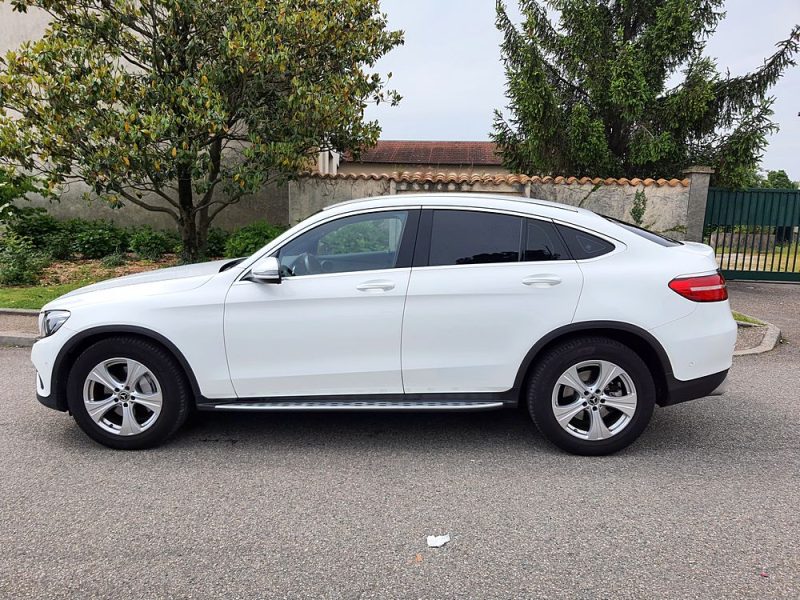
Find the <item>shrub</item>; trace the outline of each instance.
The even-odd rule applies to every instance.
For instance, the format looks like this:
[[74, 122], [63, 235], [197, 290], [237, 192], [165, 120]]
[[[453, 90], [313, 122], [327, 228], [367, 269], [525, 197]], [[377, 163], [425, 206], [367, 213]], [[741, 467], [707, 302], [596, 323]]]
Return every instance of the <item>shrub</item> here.
[[133, 231], [130, 236], [130, 249], [140, 257], [151, 260], [158, 260], [165, 254], [173, 251], [175, 244], [175, 238], [164, 232], [157, 231], [148, 226], [144, 226]]
[[114, 268], [122, 266], [127, 263], [127, 255], [121, 252], [117, 252], [104, 257], [101, 261], [102, 266], [109, 268]]
[[73, 257], [74, 253], [74, 247], [72, 234], [63, 228], [62, 229], [47, 236], [43, 247], [43, 251], [56, 260], [67, 260]]
[[229, 236], [225, 246], [225, 257], [234, 258], [251, 255], [286, 230], [286, 228], [281, 226], [272, 225], [264, 221], [257, 221], [238, 230]]
[[206, 253], [207, 256], [213, 258], [217, 258], [225, 256], [226, 252], [226, 244], [230, 236], [230, 234], [224, 230], [217, 228], [213, 228], [209, 230], [208, 235]]
[[102, 221], [86, 221], [78, 219], [73, 219], [65, 223], [65, 228], [69, 233], [72, 240], [72, 250], [85, 258], [92, 259], [102, 258], [108, 255], [124, 251], [128, 245], [128, 235], [126, 231], [115, 226], [111, 223]]
[[9, 206], [4, 217], [7, 232], [20, 238], [25, 238], [37, 249], [47, 249], [51, 238], [63, 232], [63, 224], [51, 215], [43, 208], [26, 207], [22, 208]]
[[3, 244], [0, 250], [0, 285], [35, 285], [38, 281], [44, 268], [50, 263], [49, 258], [43, 253], [36, 249], [32, 241], [8, 232], [3, 239]]

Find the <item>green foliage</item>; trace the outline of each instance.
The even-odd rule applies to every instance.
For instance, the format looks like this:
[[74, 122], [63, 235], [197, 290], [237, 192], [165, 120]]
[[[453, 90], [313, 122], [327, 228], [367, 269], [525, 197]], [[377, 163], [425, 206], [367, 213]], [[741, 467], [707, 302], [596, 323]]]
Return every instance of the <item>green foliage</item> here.
[[140, 257], [151, 260], [157, 260], [174, 249], [176, 241], [173, 237], [164, 232], [155, 230], [146, 226], [135, 229], [130, 235], [129, 248]]
[[36, 249], [45, 249], [51, 236], [61, 231], [62, 224], [43, 208], [25, 207], [10, 207], [3, 219], [7, 232], [22, 238], [26, 238], [33, 244]]
[[[734, 77], [720, 74], [714, 61], [703, 56], [705, 43], [723, 17], [721, 0], [519, 0], [524, 23], [518, 27], [511, 21], [502, 0], [497, 1], [497, 26], [503, 34], [502, 53], [506, 69], [508, 106], [507, 116], [496, 110], [493, 137], [502, 153], [505, 166], [518, 173], [609, 177], [681, 177], [682, 170], [696, 163], [715, 167], [715, 184], [730, 186], [746, 185], [776, 125], [770, 120], [772, 99], [766, 93], [793, 63], [800, 44], [799, 25], [756, 72]], [[681, 68], [684, 78], [669, 90], [667, 84]], [[552, 13], [558, 14], [558, 25], [549, 20]]]
[[61, 227], [60, 229], [48, 235], [43, 241], [42, 250], [55, 260], [67, 260], [72, 259], [76, 251], [72, 233], [65, 228], [67, 227]]
[[633, 204], [630, 210], [630, 215], [634, 223], [639, 226], [642, 226], [643, 220], [647, 205], [647, 199], [644, 190], [638, 190], [635, 194]]
[[126, 231], [108, 222], [100, 221], [87, 221], [74, 219], [65, 222], [64, 227], [71, 240], [71, 247], [74, 252], [87, 259], [99, 259], [115, 253], [123, 252], [128, 246], [128, 235]]
[[127, 255], [122, 252], [116, 252], [103, 258], [101, 261], [102, 266], [109, 268], [114, 268], [119, 267], [125, 265], [128, 261]]
[[212, 258], [225, 257], [225, 252], [226, 244], [230, 236], [228, 232], [219, 228], [211, 228], [208, 233], [208, 237], [206, 247], [206, 256]]
[[318, 254], [323, 256], [330, 255], [371, 252], [390, 252], [390, 220], [374, 220], [347, 225], [323, 237], [319, 243]]
[[800, 189], [800, 183], [792, 181], [784, 170], [772, 170], [767, 173], [767, 177], [761, 180], [759, 187], [774, 189]]
[[225, 246], [225, 257], [232, 258], [242, 257], [251, 255], [272, 240], [284, 232], [287, 228], [279, 226], [272, 225], [264, 221], [257, 221], [238, 230], [229, 236]]
[[[0, 210], [2, 210], [11, 202], [18, 199], [24, 198], [27, 193], [36, 192], [44, 194], [46, 192], [41, 189], [34, 178], [27, 176], [18, 175], [12, 170], [5, 168], [0, 168]], [[3, 214], [0, 214], [1, 219]]]
[[212, 2], [205, 0], [154, 0], [147, 3], [98, 0], [11, 0], [14, 10], [45, 9], [52, 17], [43, 37], [6, 54], [0, 75], [0, 162], [44, 174], [48, 188], [79, 180], [113, 206], [133, 204], [170, 215], [181, 228], [189, 258], [200, 255], [208, 227], [220, 211], [273, 180], [289, 178], [310, 167], [320, 149], [355, 150], [374, 144], [380, 131], [377, 122], [363, 119], [367, 104], [400, 101], [378, 74], [369, 72], [376, 61], [402, 42], [402, 32], [389, 30], [378, 0], [239, 0]]
[[9, 232], [3, 237], [0, 249], [0, 285], [35, 285], [38, 281], [43, 270], [50, 262], [46, 254], [36, 249], [32, 241]]

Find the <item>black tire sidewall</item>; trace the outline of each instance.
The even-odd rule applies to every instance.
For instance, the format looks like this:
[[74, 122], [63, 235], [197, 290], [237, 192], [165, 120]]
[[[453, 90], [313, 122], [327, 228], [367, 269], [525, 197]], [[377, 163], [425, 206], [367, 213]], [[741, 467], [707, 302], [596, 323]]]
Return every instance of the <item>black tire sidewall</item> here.
[[[155, 446], [161, 443], [174, 432], [185, 420], [188, 413], [188, 393], [179, 368], [170, 354], [158, 346], [137, 338], [110, 338], [95, 343], [80, 354], [71, 368], [67, 383], [67, 403], [73, 417], [81, 429], [94, 440], [109, 447], [120, 449], [141, 449]], [[83, 387], [87, 375], [97, 364], [112, 358], [130, 358], [143, 364], [153, 373], [161, 387], [163, 401], [162, 408], [156, 423], [140, 434], [129, 436], [120, 436], [105, 431], [88, 415], [83, 400]]]
[[[541, 433], [557, 446], [571, 453], [583, 455], [602, 455], [614, 453], [626, 447], [636, 440], [649, 423], [654, 409], [656, 392], [651, 372], [642, 359], [631, 349], [617, 341], [603, 338], [582, 338], [570, 341], [551, 350], [536, 367], [530, 380], [528, 391], [528, 406], [531, 416]], [[582, 440], [565, 431], [557, 421], [552, 409], [552, 394], [558, 379], [567, 369], [578, 363], [593, 360], [606, 360], [614, 363], [626, 371], [633, 381], [637, 396], [637, 407], [633, 418], [621, 432], [605, 440], [599, 441]]]

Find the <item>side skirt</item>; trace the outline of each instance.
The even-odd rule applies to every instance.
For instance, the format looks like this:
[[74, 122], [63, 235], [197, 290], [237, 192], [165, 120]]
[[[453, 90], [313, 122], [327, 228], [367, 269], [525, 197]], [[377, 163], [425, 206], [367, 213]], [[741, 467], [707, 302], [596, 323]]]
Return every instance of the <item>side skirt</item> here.
[[204, 398], [196, 404], [199, 411], [275, 412], [279, 411], [298, 412], [337, 412], [360, 411], [399, 412], [463, 412], [492, 410], [516, 406], [516, 400], [511, 393], [488, 394], [408, 394], [339, 396], [319, 397], [288, 397], [210, 400]]

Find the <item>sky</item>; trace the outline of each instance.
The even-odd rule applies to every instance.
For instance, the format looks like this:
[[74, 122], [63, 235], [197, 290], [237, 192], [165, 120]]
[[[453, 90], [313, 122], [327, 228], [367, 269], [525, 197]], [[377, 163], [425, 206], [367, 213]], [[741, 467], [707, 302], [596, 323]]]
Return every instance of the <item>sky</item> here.
[[[405, 45], [394, 50], [375, 66], [380, 73], [393, 73], [389, 85], [404, 97], [398, 107], [384, 105], [368, 108], [367, 118], [378, 119], [382, 127], [381, 139], [450, 140], [487, 140], [492, 127], [493, 111], [506, 106], [504, 74], [499, 51], [500, 35], [494, 26], [494, 0], [381, 0], [382, 9], [388, 16], [390, 28], [405, 30]], [[716, 58], [721, 72], [728, 68], [733, 76], [757, 69], [774, 51], [774, 43], [787, 38], [793, 24], [800, 24], [800, 0], [728, 0], [724, 6], [727, 14], [708, 43], [706, 54]], [[763, 170], [783, 169], [796, 181], [800, 177], [800, 65], [789, 69], [769, 94], [776, 97], [773, 120], [780, 125], [780, 131], [769, 138], [769, 144], [762, 161]], [[506, 0], [512, 15], [518, 15], [515, 0]]]

